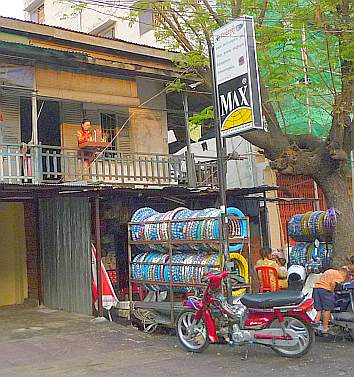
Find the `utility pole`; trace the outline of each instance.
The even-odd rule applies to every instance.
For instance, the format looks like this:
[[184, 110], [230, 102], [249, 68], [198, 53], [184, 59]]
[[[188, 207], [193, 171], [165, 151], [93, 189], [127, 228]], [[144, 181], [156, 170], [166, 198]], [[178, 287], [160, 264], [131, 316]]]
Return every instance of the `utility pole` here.
[[[302, 55], [302, 59], [304, 70], [304, 82], [306, 90], [306, 99], [307, 115], [308, 133], [310, 134], [312, 133], [311, 116], [310, 109], [310, 105], [308, 89], [309, 82], [308, 71], [308, 61], [306, 43], [306, 37], [305, 28], [303, 24], [302, 33], [302, 46], [301, 51]], [[320, 208], [319, 203], [318, 187], [316, 182], [314, 181], [313, 180], [315, 202], [314, 203], [314, 210], [318, 212]]]
[[[219, 203], [221, 212], [221, 216], [220, 220], [221, 224], [219, 229], [220, 233], [219, 237], [225, 261], [226, 270], [230, 271], [230, 259], [227, 224], [228, 220], [226, 216], [227, 199], [226, 194], [226, 169], [225, 165], [226, 161], [226, 156], [221, 135], [219, 104], [216, 83], [214, 52], [214, 48], [212, 45], [209, 49], [209, 56], [212, 79], [214, 114], [214, 123], [216, 138], [217, 161], [218, 173], [219, 199]], [[226, 281], [227, 285], [227, 301], [232, 304], [232, 291], [231, 280], [229, 276]]]

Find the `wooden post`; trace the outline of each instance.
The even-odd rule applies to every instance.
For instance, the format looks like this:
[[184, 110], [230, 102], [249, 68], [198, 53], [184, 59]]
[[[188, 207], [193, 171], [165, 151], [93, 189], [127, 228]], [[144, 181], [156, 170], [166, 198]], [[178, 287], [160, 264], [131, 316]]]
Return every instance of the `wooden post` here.
[[98, 315], [99, 317], [103, 317], [102, 293], [101, 267], [102, 252], [101, 251], [101, 244], [100, 221], [99, 196], [98, 198], [98, 195], [95, 199], [95, 228], [96, 250], [96, 263], [97, 279], [98, 301]]

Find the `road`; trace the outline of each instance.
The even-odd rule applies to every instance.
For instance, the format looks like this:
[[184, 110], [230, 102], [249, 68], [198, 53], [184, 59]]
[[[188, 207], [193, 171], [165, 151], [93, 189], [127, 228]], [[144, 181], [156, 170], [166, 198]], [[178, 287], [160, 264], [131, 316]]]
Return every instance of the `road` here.
[[280, 357], [268, 349], [256, 346], [250, 347], [248, 359], [244, 360], [244, 349], [218, 345], [211, 346], [202, 354], [192, 354], [184, 352], [179, 348], [175, 337], [170, 335], [147, 335], [133, 327], [106, 322], [96, 323], [91, 317], [76, 315], [44, 309], [12, 309], [6, 310], [0, 309], [0, 376], [13, 377], [106, 377], [114, 376], [135, 377], [158, 377], [196, 376], [211, 377], [217, 376], [268, 377], [333, 376], [354, 377], [354, 342], [339, 340], [335, 342], [318, 338], [311, 352], [305, 358], [292, 360]]

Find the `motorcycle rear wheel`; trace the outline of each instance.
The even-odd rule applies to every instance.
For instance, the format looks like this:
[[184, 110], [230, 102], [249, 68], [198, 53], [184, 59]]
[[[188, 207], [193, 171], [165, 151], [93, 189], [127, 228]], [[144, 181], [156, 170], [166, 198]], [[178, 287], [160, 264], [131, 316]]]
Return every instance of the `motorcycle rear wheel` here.
[[[208, 331], [203, 320], [203, 318], [194, 324], [194, 330], [192, 325], [193, 325], [194, 318], [196, 311], [192, 309], [187, 309], [179, 314], [176, 320], [176, 332], [178, 340], [183, 349], [189, 352], [200, 353], [204, 351], [208, 347], [209, 343]], [[190, 333], [192, 329], [193, 329], [193, 333]]]
[[[296, 332], [299, 337], [299, 341], [298, 344], [292, 347], [283, 347], [279, 346], [275, 347], [271, 347], [275, 352], [284, 357], [293, 358], [298, 358], [303, 356], [308, 353], [311, 348], [315, 338], [313, 330], [311, 326], [302, 319], [298, 317], [292, 316], [284, 316], [285, 325], [285, 329], [290, 329]], [[271, 323], [270, 328], [281, 328], [279, 321], [276, 319]]]

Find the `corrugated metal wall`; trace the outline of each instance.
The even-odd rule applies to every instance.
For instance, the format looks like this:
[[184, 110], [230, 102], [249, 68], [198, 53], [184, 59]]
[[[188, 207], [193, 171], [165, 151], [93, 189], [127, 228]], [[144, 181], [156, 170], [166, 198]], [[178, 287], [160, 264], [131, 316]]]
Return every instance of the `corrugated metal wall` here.
[[74, 197], [76, 198], [53, 198], [40, 200], [40, 232], [42, 279], [43, 304], [50, 308], [85, 314], [92, 314], [91, 269], [90, 234], [90, 210], [88, 198]]
[[[279, 186], [278, 195], [281, 198], [315, 198], [314, 186], [314, 182], [312, 178], [304, 176], [292, 176], [280, 174], [277, 174], [277, 185]], [[293, 215], [315, 210], [314, 206], [314, 202], [305, 202], [282, 202], [278, 203], [284, 241], [287, 242], [287, 223]], [[319, 205], [319, 210], [326, 210], [327, 208], [324, 195], [321, 189], [318, 187]], [[295, 244], [295, 242], [290, 239], [290, 244]]]

